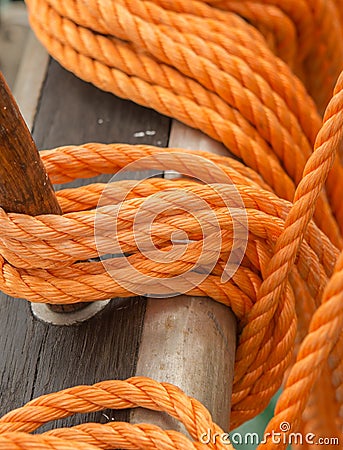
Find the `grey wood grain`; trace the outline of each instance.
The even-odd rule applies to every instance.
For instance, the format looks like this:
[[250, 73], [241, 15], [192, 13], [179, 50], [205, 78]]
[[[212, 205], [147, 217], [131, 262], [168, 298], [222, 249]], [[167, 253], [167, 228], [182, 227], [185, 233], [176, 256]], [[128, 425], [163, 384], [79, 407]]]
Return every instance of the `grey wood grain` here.
[[[1, 293], [0, 298], [0, 416], [37, 396], [79, 384], [91, 384], [101, 380], [118, 378], [124, 379], [134, 374], [145, 308], [145, 299], [135, 298], [123, 301], [119, 299], [113, 300], [102, 313], [85, 323], [71, 327], [57, 327], [41, 323], [32, 317], [28, 303], [23, 300], [13, 299]], [[51, 60], [48, 70], [37, 111], [34, 126], [34, 137], [39, 149], [69, 144], [78, 144], [90, 141], [111, 142], [144, 143], [167, 146], [170, 127], [170, 120], [150, 110], [117, 98], [110, 94], [102, 92], [65, 71], [55, 62]], [[110, 412], [90, 414], [86, 419], [105, 422], [109, 419], [124, 420], [128, 417], [126, 411], [119, 413]], [[85, 419], [83, 416], [75, 416], [52, 426], [74, 425]], [[135, 133], [151, 129], [157, 132], [153, 136], [135, 137]]]
[[[105, 143], [116, 142], [125, 142], [133, 144], [149, 144], [167, 146], [170, 126], [170, 120], [154, 111], [140, 106], [132, 102], [120, 99], [110, 94], [101, 91], [89, 84], [78, 79], [72, 74], [66, 71], [54, 61], [50, 61], [49, 73], [46, 79], [43, 93], [41, 97], [38, 111], [33, 129], [33, 134], [38, 148], [42, 148], [96, 141]], [[135, 137], [134, 134], [146, 130], [152, 130], [157, 132], [154, 136]], [[53, 92], [54, 95], [46, 95], [46, 92]]]

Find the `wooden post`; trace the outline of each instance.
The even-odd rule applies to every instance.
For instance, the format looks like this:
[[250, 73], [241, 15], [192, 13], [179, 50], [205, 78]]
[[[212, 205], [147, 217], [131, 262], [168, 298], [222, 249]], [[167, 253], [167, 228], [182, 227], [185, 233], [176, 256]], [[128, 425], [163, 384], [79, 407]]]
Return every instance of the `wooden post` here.
[[50, 214], [62, 214], [53, 189], [34, 142], [15, 101], [3, 76], [0, 71], [0, 157], [1, 161], [0, 168], [0, 205], [7, 212], [25, 213], [31, 215]]
[[[1, 72], [0, 73], [0, 206], [7, 212], [23, 213], [31, 215], [50, 214], [63, 214], [59, 205], [52, 186], [32, 137], [21, 114], [14, 98]], [[88, 303], [80, 303], [75, 305], [49, 305], [54, 312], [72, 312], [82, 308]]]

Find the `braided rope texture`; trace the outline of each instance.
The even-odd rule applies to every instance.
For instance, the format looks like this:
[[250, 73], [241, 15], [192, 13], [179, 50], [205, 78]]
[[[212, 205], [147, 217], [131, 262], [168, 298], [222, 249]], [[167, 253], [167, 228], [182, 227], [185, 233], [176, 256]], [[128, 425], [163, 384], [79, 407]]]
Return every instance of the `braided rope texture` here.
[[[343, 206], [342, 202], [343, 96], [343, 10], [342, 0], [187, 0], [27, 0], [32, 28], [53, 57], [81, 78], [105, 90], [151, 108], [201, 130], [224, 144], [236, 159], [202, 152], [120, 144], [88, 144], [41, 151], [42, 159], [53, 183], [63, 183], [104, 173], [115, 174], [131, 165], [136, 169], [176, 170], [183, 174], [194, 173], [194, 157], [201, 157], [205, 163], [195, 167], [198, 180], [210, 180], [214, 165], [233, 185], [202, 183], [193, 178], [128, 180], [61, 190], [56, 194], [64, 215], [47, 215], [34, 217], [0, 211], [0, 289], [12, 296], [43, 303], [72, 303], [135, 295], [144, 277], [151, 276], [161, 292], [170, 278], [190, 271], [196, 275], [213, 259], [213, 249], [206, 253], [201, 265], [203, 239], [198, 218], [209, 227], [205, 209], [209, 208], [219, 227], [221, 246], [211, 271], [187, 292], [194, 296], [208, 296], [232, 308], [238, 320], [239, 334], [232, 399], [231, 424], [233, 429], [262, 411], [283, 382], [284, 388], [266, 432], [278, 430], [281, 422], [288, 421], [292, 430], [339, 437], [342, 429], [343, 281]], [[110, 381], [91, 386], [81, 386], [39, 398], [0, 419], [0, 449], [52, 449], [147, 448], [152, 449], [233, 448], [218, 441], [205, 446], [199, 441], [203, 431], [221, 432], [202, 405], [173, 386], [140, 377], [122, 381]], [[87, 424], [37, 435], [28, 434], [44, 423], [76, 413], [138, 406], [164, 411], [183, 422], [194, 442], [177, 433], [148, 425], [108, 424]], [[173, 233], [186, 233], [190, 240], [186, 251], [177, 259], [168, 263], [157, 261], [138, 245], [134, 218], [141, 209], [157, 210], [162, 201], [166, 208], [156, 216], [148, 236], [143, 228], [141, 239], [145, 245], [150, 238], [159, 250], [171, 250]], [[127, 260], [139, 275], [123, 285], [95, 258], [119, 251], [128, 255]], [[238, 251], [235, 223], [247, 217], [248, 235], [243, 259], [228, 280], [222, 278], [229, 255]], [[206, 206], [196, 218], [180, 209], [180, 198], [187, 193], [201, 200]], [[231, 194], [233, 186], [239, 199], [229, 212], [219, 192]], [[128, 278], [127, 269], [113, 257], [108, 264], [122, 280]], [[268, 449], [287, 447], [269, 440], [261, 446]], [[116, 220], [115, 240], [113, 234], [113, 216]]]

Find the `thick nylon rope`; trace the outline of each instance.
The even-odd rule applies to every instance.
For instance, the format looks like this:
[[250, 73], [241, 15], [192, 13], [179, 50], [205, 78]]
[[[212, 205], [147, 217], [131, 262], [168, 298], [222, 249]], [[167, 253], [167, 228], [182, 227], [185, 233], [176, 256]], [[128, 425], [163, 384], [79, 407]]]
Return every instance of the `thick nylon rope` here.
[[[156, 289], [164, 292], [171, 278], [179, 275], [181, 287], [191, 272], [200, 281], [187, 293], [197, 296], [208, 296], [231, 307], [239, 322], [239, 343], [236, 356], [231, 415], [232, 429], [261, 412], [284, 381], [284, 388], [266, 432], [278, 431], [281, 422], [290, 422], [292, 432], [308, 432], [339, 437], [342, 430], [343, 274], [342, 232], [343, 228], [342, 184], [343, 112], [343, 74], [337, 79], [343, 67], [343, 7], [342, 0], [264, 0], [257, 1], [107, 0], [27, 0], [32, 27], [54, 58], [77, 75], [103, 89], [155, 109], [203, 131], [226, 146], [239, 160], [200, 152], [118, 144], [88, 144], [42, 151], [42, 158], [53, 183], [63, 183], [104, 173], [116, 173], [134, 163], [133, 170], [146, 169], [175, 170], [183, 174], [195, 173], [200, 180], [213, 178], [213, 166], [224, 176], [217, 182], [203, 184], [193, 178], [122, 181], [61, 190], [56, 194], [64, 215], [27, 216], [0, 211], [0, 288], [9, 295], [43, 303], [73, 303], [134, 295], [147, 277], [153, 277]], [[140, 377], [124, 381], [110, 381], [91, 386], [81, 386], [39, 398], [0, 419], [0, 449], [184, 448], [207, 448], [199, 438], [207, 429], [221, 433], [204, 408], [175, 387]], [[165, 411], [184, 423], [194, 442], [175, 432], [148, 425], [110, 424], [87, 424], [36, 435], [28, 434], [44, 423], [77, 413], [138, 406]], [[189, 242], [183, 256], [167, 263], [154, 259], [154, 252], [142, 252], [137, 240], [145, 245], [151, 239], [159, 250], [173, 250], [172, 234], [186, 232]], [[217, 222], [222, 243], [209, 275], [201, 277], [201, 270], [214, 259], [213, 247], [203, 254], [204, 232], [211, 230], [207, 207]], [[244, 225], [247, 218], [248, 240], [242, 262], [229, 280], [221, 279], [230, 254], [238, 253], [245, 240], [234, 232], [236, 221]], [[110, 253], [124, 253], [138, 275], [124, 284], [117, 281], [130, 278], [118, 258], [108, 259], [108, 266], [90, 259]], [[148, 233], [133, 226], [138, 212], [156, 211], [163, 204], [163, 213], [157, 214]], [[206, 207], [196, 209], [196, 217], [183, 210], [183, 199], [186, 194], [201, 200]], [[269, 440], [263, 448], [286, 448]], [[230, 211], [222, 198], [223, 193], [231, 198]], [[233, 448], [218, 441], [211, 448]], [[195, 157], [203, 157], [202, 164], [194, 164]], [[318, 114], [326, 108], [323, 124]], [[117, 220], [114, 240], [113, 217]]]

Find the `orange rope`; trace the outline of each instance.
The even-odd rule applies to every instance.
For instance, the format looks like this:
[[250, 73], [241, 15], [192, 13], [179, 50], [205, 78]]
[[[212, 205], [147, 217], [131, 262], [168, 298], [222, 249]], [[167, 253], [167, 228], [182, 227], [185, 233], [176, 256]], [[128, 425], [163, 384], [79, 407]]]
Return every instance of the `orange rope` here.
[[[203, 152], [116, 144], [88, 144], [42, 151], [42, 159], [54, 184], [123, 170], [172, 169], [194, 178], [123, 181], [62, 190], [56, 194], [64, 215], [27, 216], [0, 211], [0, 288], [9, 295], [43, 303], [73, 303], [134, 295], [150, 276], [157, 291], [166, 292], [171, 277], [179, 277], [179, 286], [186, 285], [189, 272], [199, 281], [187, 292], [195, 296], [208, 296], [231, 307], [238, 319], [239, 334], [232, 399], [231, 423], [232, 429], [263, 411], [284, 380], [284, 389], [266, 431], [278, 430], [281, 422], [288, 421], [293, 431], [340, 435], [342, 425], [343, 285], [343, 236], [342, 170], [343, 126], [343, 74], [337, 79], [343, 67], [343, 9], [342, 0], [210, 0], [122, 0], [112, 1], [82, 0], [27, 0], [32, 27], [54, 58], [77, 75], [103, 89], [155, 109], [203, 131], [226, 146], [240, 161]], [[39, 398], [0, 419], [0, 449], [43, 448], [144, 448], [159, 449], [205, 448], [199, 436], [208, 429], [221, 433], [203, 406], [174, 387], [141, 377], [123, 381], [110, 381], [91, 386], [81, 386]], [[178, 433], [148, 425], [92, 424], [35, 435], [28, 434], [46, 422], [76, 413], [139, 406], [165, 411], [185, 425], [194, 442]], [[155, 259], [153, 250], [140, 251], [151, 240], [159, 251], [173, 250], [172, 234], [186, 233], [189, 241], [182, 256], [166, 263]], [[111, 253], [123, 253], [137, 276], [131, 278], [118, 257], [104, 263], [86, 260]], [[230, 254], [244, 252], [241, 263], [228, 281], [221, 280]], [[214, 240], [219, 232], [222, 245], [204, 250], [204, 231]], [[324, 425], [317, 418], [324, 401], [328, 417]], [[286, 448], [269, 440], [261, 448]], [[215, 260], [210, 273], [203, 278], [202, 269]], [[212, 230], [208, 210], [218, 226], [217, 234]], [[185, 198], [197, 215], [184, 211]], [[134, 218], [143, 213], [138, 231]], [[157, 212], [147, 232], [151, 211]], [[326, 108], [323, 125], [318, 113]], [[218, 439], [212, 448], [225, 448]], [[230, 197], [230, 209], [222, 199]], [[335, 94], [327, 106], [336, 81]], [[237, 235], [237, 221], [242, 233]]]

